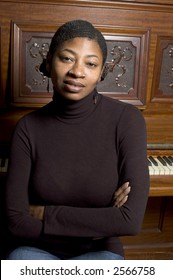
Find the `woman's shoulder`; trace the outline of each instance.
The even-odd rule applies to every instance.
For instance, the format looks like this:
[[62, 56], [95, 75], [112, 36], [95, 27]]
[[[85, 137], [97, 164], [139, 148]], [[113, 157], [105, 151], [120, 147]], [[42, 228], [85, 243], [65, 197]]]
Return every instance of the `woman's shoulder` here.
[[133, 104], [127, 103], [123, 101], [115, 99], [112, 98], [104, 95], [102, 97], [102, 103], [105, 108], [107, 108], [107, 110], [111, 110], [117, 113], [120, 112], [118, 113], [128, 114], [133, 112], [139, 114], [141, 114], [140, 110], [135, 106]]
[[26, 114], [19, 119], [16, 126], [23, 126], [29, 124], [33, 124], [33, 125], [39, 122], [43, 122], [44, 118], [47, 119], [51, 114], [52, 102], [51, 102], [41, 107], [36, 109]]

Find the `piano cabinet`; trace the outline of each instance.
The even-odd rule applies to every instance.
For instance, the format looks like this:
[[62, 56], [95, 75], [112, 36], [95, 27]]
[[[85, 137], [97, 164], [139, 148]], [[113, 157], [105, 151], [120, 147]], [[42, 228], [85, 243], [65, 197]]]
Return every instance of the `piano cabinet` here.
[[173, 226], [173, 196], [153, 196], [149, 197], [145, 215], [142, 227], [141, 232], [136, 236], [121, 237], [121, 241], [123, 242], [125, 251], [126, 259], [173, 259], [173, 236], [172, 232]]

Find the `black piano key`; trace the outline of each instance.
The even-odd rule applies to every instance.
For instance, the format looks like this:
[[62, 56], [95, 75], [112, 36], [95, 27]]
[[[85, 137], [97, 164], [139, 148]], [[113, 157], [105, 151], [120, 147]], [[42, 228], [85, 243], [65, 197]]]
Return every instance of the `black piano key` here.
[[167, 163], [169, 166], [172, 166], [173, 164], [171, 161], [172, 160], [168, 160], [170, 159], [166, 156], [163, 156], [163, 158]]
[[161, 163], [163, 166], [167, 166], [167, 162], [160, 156], [157, 157], [157, 158]]
[[156, 160], [151, 156], [149, 156], [149, 160], [156, 166], [158, 166], [158, 164]]
[[173, 157], [172, 156], [168, 156], [169, 160], [173, 163]]
[[152, 164], [148, 158], [148, 166], [152, 166]]

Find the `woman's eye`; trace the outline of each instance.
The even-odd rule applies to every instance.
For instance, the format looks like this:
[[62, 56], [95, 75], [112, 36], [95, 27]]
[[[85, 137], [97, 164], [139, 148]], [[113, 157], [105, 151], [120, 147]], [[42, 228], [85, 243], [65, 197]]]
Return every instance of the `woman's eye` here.
[[73, 58], [65, 56], [64, 56], [60, 58], [62, 59], [61, 60], [64, 62], [73, 62]]
[[97, 67], [97, 64], [92, 62], [88, 62], [87, 64], [90, 68], [94, 68]]

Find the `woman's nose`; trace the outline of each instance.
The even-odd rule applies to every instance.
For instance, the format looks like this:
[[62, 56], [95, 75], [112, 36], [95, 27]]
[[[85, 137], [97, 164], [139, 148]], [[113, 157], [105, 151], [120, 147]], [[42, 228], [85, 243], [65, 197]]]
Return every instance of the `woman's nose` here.
[[83, 66], [80, 64], [74, 64], [72, 68], [70, 69], [68, 73], [70, 74], [68, 75], [78, 78], [84, 78], [85, 76], [85, 74]]

